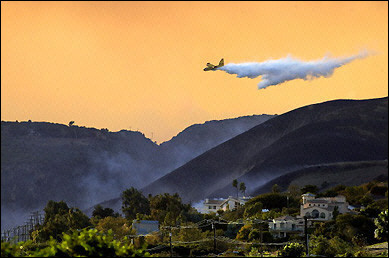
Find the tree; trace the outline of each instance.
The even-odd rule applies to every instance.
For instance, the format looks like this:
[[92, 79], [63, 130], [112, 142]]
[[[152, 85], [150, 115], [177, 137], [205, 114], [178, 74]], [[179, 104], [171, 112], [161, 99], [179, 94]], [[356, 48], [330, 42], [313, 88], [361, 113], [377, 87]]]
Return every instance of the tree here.
[[247, 225], [242, 226], [238, 233], [237, 234], [236, 239], [239, 240], [248, 240], [249, 235], [252, 230], [253, 230], [253, 226], [251, 224], [247, 224]]
[[131, 227], [126, 219], [121, 217], [113, 217], [109, 216], [99, 220], [98, 224], [96, 225], [96, 229], [100, 232], [104, 233], [108, 233], [110, 229], [111, 230], [115, 238], [120, 240], [124, 238], [127, 235], [135, 235], [136, 232]]
[[280, 193], [281, 189], [280, 191], [280, 188], [278, 184], [274, 184], [272, 187], [272, 193]]
[[339, 256], [339, 255], [349, 257], [352, 253], [354, 248], [355, 248], [350, 241], [346, 241], [337, 236], [332, 237], [329, 239], [322, 235], [311, 235], [309, 245], [310, 253], [315, 255], [319, 255], [328, 257], [332, 257]]
[[289, 193], [291, 197], [296, 198], [300, 198], [301, 192], [301, 190], [299, 186], [294, 184], [290, 184], [292, 185], [289, 185], [288, 189], [288, 193]]
[[234, 179], [232, 182], [232, 186], [236, 188], [237, 190], [237, 199], [238, 197], [238, 190], [239, 192], [238, 187], [238, 183], [237, 179]]
[[66, 214], [69, 209], [68, 205], [63, 201], [57, 202], [50, 200], [44, 209], [45, 215], [44, 221], [44, 225], [48, 223], [49, 221], [53, 220], [55, 216], [59, 214], [61, 215]]
[[337, 216], [341, 213], [339, 213], [339, 209], [338, 206], [335, 206], [333, 211], [332, 214], [332, 219], [336, 220]]
[[271, 210], [272, 209], [277, 209], [277, 207], [280, 211], [282, 208], [287, 206], [287, 198], [286, 196], [279, 193], [265, 193], [267, 194], [262, 194], [255, 197], [246, 202], [245, 206], [249, 207], [248, 206], [253, 204], [257, 202], [261, 202], [263, 204], [263, 208]]
[[345, 213], [347, 214], [339, 214], [336, 218], [336, 229], [334, 233], [346, 241], [351, 242], [355, 235], [359, 235], [364, 238], [365, 238], [367, 243], [372, 243], [375, 241], [374, 236], [374, 221], [371, 219], [363, 215], [354, 215]]
[[197, 216], [196, 215], [189, 204], [183, 204], [181, 199], [177, 193], [172, 195], [167, 193], [153, 196], [150, 199], [150, 210], [151, 214], [150, 218], [156, 220], [165, 225], [174, 226], [177, 222], [182, 221], [187, 219], [192, 220], [192, 219], [197, 220]]
[[388, 209], [384, 210], [386, 211], [382, 211], [374, 221], [374, 223], [377, 228], [374, 232], [374, 236], [375, 238], [383, 241], [387, 241], [388, 233]]
[[254, 217], [255, 216], [259, 214], [261, 214], [263, 206], [264, 205], [260, 202], [256, 202], [256, 203], [245, 205], [244, 218]]
[[61, 201], [57, 202], [50, 200], [44, 209], [45, 213], [45, 217], [43, 225], [39, 227], [37, 231], [34, 234], [37, 241], [44, 241], [49, 240], [51, 236], [57, 240], [61, 240], [62, 233], [66, 233], [76, 229], [82, 229], [91, 226], [89, 219], [86, 215], [76, 208], [69, 208], [65, 202]]
[[245, 196], [246, 187], [244, 182], [241, 182], [239, 186], [239, 190], [243, 193], [243, 196]]
[[303, 194], [308, 193], [316, 194], [318, 191], [318, 187], [315, 185], [306, 185], [301, 189], [301, 193]]
[[145, 214], [150, 214], [150, 203], [149, 201], [143, 194], [133, 187], [131, 187], [131, 188], [124, 191], [123, 191], [121, 195], [122, 199], [122, 210], [125, 215], [126, 219], [132, 220], [136, 218], [136, 214], [138, 213]]
[[[70, 126], [68, 127], [72, 127], [73, 126], [75, 122], [74, 121], [70, 121], [68, 125]], [[77, 128], [73, 128], [73, 131], [75, 135], [76, 140], [77, 138], [77, 134], [75, 130]]]
[[98, 219], [102, 219], [110, 216], [113, 217], [117, 217], [120, 215], [117, 213], [115, 213], [113, 209], [109, 208], [104, 208], [100, 205], [96, 205], [92, 213], [92, 217], [96, 217]]

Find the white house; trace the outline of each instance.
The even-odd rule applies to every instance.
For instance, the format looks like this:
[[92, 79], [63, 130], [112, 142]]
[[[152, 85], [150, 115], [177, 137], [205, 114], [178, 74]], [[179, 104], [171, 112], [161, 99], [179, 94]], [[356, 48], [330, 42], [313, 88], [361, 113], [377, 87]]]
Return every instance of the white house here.
[[315, 194], [307, 193], [302, 195], [302, 204], [300, 207], [300, 216], [294, 217], [288, 215], [273, 219], [269, 224], [269, 230], [272, 235], [276, 237], [284, 237], [288, 234], [302, 234], [304, 231], [304, 221], [303, 217], [305, 216], [309, 218], [307, 222], [309, 228], [313, 221], [324, 221], [329, 220], [333, 218], [333, 212], [337, 206], [339, 213], [344, 213], [351, 212], [348, 208], [349, 204], [347, 202], [345, 197], [340, 195], [333, 197], [326, 197], [316, 198]]
[[336, 206], [338, 209], [339, 213], [345, 213], [349, 212], [348, 206], [350, 205], [346, 201], [346, 197], [339, 195], [335, 197], [327, 197], [315, 198], [315, 194], [307, 193], [302, 195], [302, 199], [303, 203], [300, 207], [300, 217], [306, 216], [313, 220], [329, 220], [333, 218], [333, 212]]
[[207, 199], [206, 198], [203, 204], [204, 206], [203, 211], [206, 213], [212, 212], [216, 212], [219, 210], [224, 210], [224, 211], [236, 209], [238, 206], [243, 205], [249, 200], [252, 198], [250, 197], [240, 197], [238, 198], [230, 196], [226, 199], [211, 199], [213, 200]]
[[209, 199], [205, 199], [204, 204], [203, 202], [204, 207], [203, 209], [204, 213], [216, 212], [221, 209], [221, 204], [225, 202], [225, 199], [215, 199], [211, 200]]
[[274, 219], [270, 222], [269, 223], [269, 232], [275, 237], [286, 237], [288, 233], [289, 234], [297, 234], [302, 235], [304, 231], [304, 219], [287, 215], [285, 216], [279, 217]]

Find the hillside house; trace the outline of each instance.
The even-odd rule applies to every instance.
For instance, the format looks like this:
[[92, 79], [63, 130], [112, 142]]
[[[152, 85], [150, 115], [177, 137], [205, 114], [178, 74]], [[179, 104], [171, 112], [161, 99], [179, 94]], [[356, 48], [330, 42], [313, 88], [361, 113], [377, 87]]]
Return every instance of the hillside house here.
[[204, 207], [203, 212], [204, 210], [204, 213], [216, 212], [221, 209], [221, 204], [224, 203], [225, 199], [215, 199], [211, 200], [209, 199], [205, 199], [204, 204], [203, 202]]
[[303, 203], [300, 207], [300, 216], [302, 217], [306, 216], [310, 218], [310, 220], [314, 220], [323, 221], [332, 219], [335, 207], [337, 207], [340, 214], [349, 212], [348, 208], [349, 204], [346, 201], [346, 197], [339, 195], [335, 197], [327, 197], [315, 198], [315, 194], [307, 193], [302, 195], [302, 199]]
[[238, 206], [243, 205], [249, 200], [252, 198], [250, 197], [240, 197], [238, 198], [230, 196], [226, 199], [215, 199], [211, 200], [206, 198], [203, 204], [204, 206], [203, 211], [206, 213], [212, 212], [216, 212], [219, 210], [225, 210], [223, 211], [236, 209]]
[[285, 216], [279, 217], [274, 219], [270, 222], [269, 223], [269, 231], [273, 236], [278, 238], [285, 237], [291, 234], [295, 234], [302, 235], [304, 231], [304, 219], [287, 215]]

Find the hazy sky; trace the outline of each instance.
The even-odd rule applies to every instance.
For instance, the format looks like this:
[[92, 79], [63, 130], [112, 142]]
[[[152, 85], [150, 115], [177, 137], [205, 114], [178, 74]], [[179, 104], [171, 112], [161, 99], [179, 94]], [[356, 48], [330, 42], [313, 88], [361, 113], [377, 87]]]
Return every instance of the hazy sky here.
[[[67, 124], [73, 119], [78, 126], [107, 128], [111, 131], [118, 131], [122, 129], [143, 131], [147, 137], [160, 142], [168, 140], [189, 125], [207, 121], [256, 114], [280, 114], [304, 105], [336, 99], [362, 99], [388, 96], [388, 1], [350, 2], [139, 2], [77, 2], [1, 2], [1, 119], [8, 121], [44, 121]], [[221, 71], [211, 72], [202, 71], [208, 61], [215, 64], [224, 56], [225, 63], [256, 62], [284, 58], [289, 54], [302, 60], [318, 60], [329, 54], [333, 57], [345, 57], [357, 54], [364, 49], [375, 51], [375, 55], [355, 61], [337, 69], [331, 77], [305, 81], [300, 79], [259, 90], [257, 86], [260, 79], [239, 78]]]

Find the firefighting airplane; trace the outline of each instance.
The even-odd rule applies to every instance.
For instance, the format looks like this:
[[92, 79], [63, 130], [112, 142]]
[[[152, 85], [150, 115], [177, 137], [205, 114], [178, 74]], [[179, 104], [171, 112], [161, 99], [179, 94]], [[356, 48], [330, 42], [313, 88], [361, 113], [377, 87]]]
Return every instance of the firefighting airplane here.
[[222, 58], [217, 66], [214, 65], [210, 63], [207, 63], [207, 67], [203, 69], [204, 71], [215, 70], [218, 68], [222, 67], [223, 65], [224, 67], [224, 59]]

